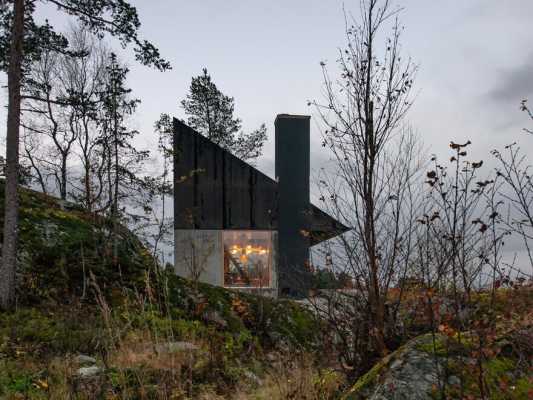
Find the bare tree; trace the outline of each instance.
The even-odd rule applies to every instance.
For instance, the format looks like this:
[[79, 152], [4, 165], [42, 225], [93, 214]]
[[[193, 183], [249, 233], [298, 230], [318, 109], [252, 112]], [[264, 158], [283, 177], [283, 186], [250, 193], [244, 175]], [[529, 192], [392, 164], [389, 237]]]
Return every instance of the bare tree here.
[[60, 65], [59, 77], [64, 93], [70, 99], [67, 128], [76, 139], [76, 152], [82, 167], [81, 179], [72, 181], [74, 198], [79, 201], [90, 211], [95, 211], [99, 208], [105, 185], [104, 181], [105, 155], [101, 150], [103, 132], [105, 128], [101, 121], [102, 106], [101, 93], [105, 91], [105, 84], [106, 68], [108, 64], [109, 50], [102, 44], [86, 29], [82, 27], [71, 27], [69, 38], [70, 45], [79, 57], [64, 57]]
[[[467, 147], [472, 143], [468, 142], [461, 144], [451, 142], [450, 146], [453, 153], [450, 159], [451, 168], [441, 164], [433, 157], [433, 167], [427, 174], [427, 182], [429, 189], [428, 208], [420, 222], [431, 227], [431, 238], [435, 251], [430, 257], [435, 267], [435, 284], [440, 285], [439, 289], [452, 288], [456, 316], [470, 302], [472, 290], [479, 286], [483, 271], [490, 259], [494, 243], [490, 236], [490, 217], [497, 207], [495, 198], [491, 199], [489, 208], [486, 207], [483, 200], [491, 194], [489, 189], [494, 186], [494, 180], [479, 178], [478, 173], [484, 161], [471, 162], [467, 158]], [[491, 214], [486, 213], [492, 208]]]
[[[533, 121], [533, 113], [527, 104], [527, 99], [525, 99], [521, 101], [520, 107], [521, 111], [525, 112], [531, 121]], [[525, 132], [533, 135], [533, 129], [531, 128], [524, 128], [524, 130]]]
[[23, 146], [24, 149], [21, 162], [26, 162], [29, 166], [30, 175], [32, 181], [36, 181], [39, 186], [43, 194], [48, 194], [48, 176], [47, 171], [45, 171], [43, 167], [46, 163], [46, 158], [44, 153], [43, 155], [43, 142], [40, 136], [35, 135], [33, 131], [28, 132], [25, 128], [22, 138]]
[[[416, 67], [409, 59], [401, 59], [399, 41], [402, 29], [397, 18], [398, 11], [389, 0], [362, 0], [360, 4], [361, 15], [359, 22], [345, 12], [347, 47], [339, 52], [340, 77], [332, 81], [324, 63], [322, 63], [325, 89], [325, 103], [313, 102], [326, 128], [323, 145], [331, 150], [336, 165], [334, 173], [337, 186], [325, 185], [330, 205], [342, 222], [354, 229], [341, 238], [344, 257], [359, 291], [366, 294], [370, 310], [369, 333], [377, 350], [382, 353], [387, 351], [385, 340], [386, 300], [387, 288], [405, 265], [412, 226], [409, 204], [411, 184], [418, 169], [413, 151], [414, 141], [400, 129], [402, 121], [410, 106], [410, 94]], [[381, 41], [381, 30], [391, 27], [391, 36]], [[395, 135], [399, 135], [399, 144], [393, 145]]]
[[493, 149], [492, 155], [498, 160], [499, 164], [496, 171], [497, 177], [506, 183], [501, 189], [500, 194], [509, 205], [511, 209], [507, 225], [510, 230], [522, 240], [530, 266], [530, 270], [533, 270], [533, 186], [532, 167], [528, 162], [526, 155], [517, 144], [512, 144], [505, 147], [504, 153]]
[[160, 209], [156, 210], [153, 206], [149, 208], [153, 215], [156, 228], [156, 232], [153, 238], [153, 244], [154, 254], [157, 258], [160, 254], [162, 264], [165, 265], [165, 256], [164, 251], [158, 254], [160, 244], [168, 244], [168, 236], [173, 233], [173, 216], [167, 216], [167, 199], [172, 197], [173, 191], [171, 175], [172, 163], [174, 157], [173, 142], [173, 132], [172, 121], [168, 116], [163, 114], [155, 124], [155, 129], [158, 134], [158, 150], [162, 163], [162, 170], [161, 174], [152, 179], [152, 185], [154, 196], [159, 196], [160, 205]]
[[[74, 118], [66, 112], [69, 104], [69, 98], [61, 84], [61, 72], [59, 66], [62, 62], [62, 58], [67, 57], [54, 51], [45, 51], [37, 62], [33, 65], [25, 87], [26, 101], [24, 101], [24, 108], [23, 125], [26, 131], [24, 139], [25, 148], [24, 157], [29, 160], [42, 187], [48, 182], [43, 179], [43, 175], [54, 177], [55, 187], [44, 192], [58, 190], [61, 199], [65, 200], [67, 196], [69, 160], [72, 154], [73, 146], [77, 138], [77, 133], [68, 128], [68, 120]], [[34, 146], [35, 138], [44, 136], [48, 138], [43, 148]]]
[[217, 249], [216, 240], [211, 234], [200, 231], [183, 236], [176, 240], [175, 244], [179, 257], [176, 261], [175, 267], [184, 273], [186, 273], [188, 277], [192, 282], [196, 290], [202, 276], [206, 272], [213, 255]]
[[[35, 179], [39, 184], [44, 192], [58, 192], [63, 201], [69, 197], [80, 202], [91, 212], [99, 208], [105, 185], [103, 171], [106, 164], [106, 153], [101, 151], [106, 125], [101, 122], [103, 105], [102, 94], [105, 90], [105, 79], [109, 53], [108, 49], [82, 25], [71, 25], [67, 35], [71, 51], [44, 50], [37, 61], [31, 65], [31, 71], [26, 79], [23, 123], [25, 129], [23, 158], [30, 164]], [[50, 186], [49, 178], [54, 178]]]

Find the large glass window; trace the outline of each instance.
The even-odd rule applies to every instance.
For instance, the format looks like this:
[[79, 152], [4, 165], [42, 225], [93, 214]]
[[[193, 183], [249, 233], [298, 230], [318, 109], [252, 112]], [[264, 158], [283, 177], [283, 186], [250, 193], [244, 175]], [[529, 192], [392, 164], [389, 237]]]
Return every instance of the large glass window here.
[[266, 288], [271, 287], [272, 251], [272, 232], [268, 231], [223, 231], [224, 257], [224, 286], [229, 287], [243, 287]]

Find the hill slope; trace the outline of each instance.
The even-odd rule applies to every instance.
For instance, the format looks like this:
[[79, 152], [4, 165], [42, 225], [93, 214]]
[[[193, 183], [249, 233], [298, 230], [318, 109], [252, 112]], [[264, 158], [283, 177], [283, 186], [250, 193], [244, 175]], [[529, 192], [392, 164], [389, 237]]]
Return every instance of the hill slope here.
[[[154, 263], [149, 253], [135, 235], [123, 228], [119, 233], [117, 261], [112, 259], [109, 243], [110, 227], [109, 222], [74, 205], [29, 189], [20, 189], [19, 251], [18, 292], [18, 302], [25, 304], [46, 299], [65, 302], [86, 294], [90, 271], [105, 288], [119, 287], [123, 284], [133, 286], [142, 284], [145, 273]], [[0, 180], [0, 222], [3, 227], [4, 193], [4, 182]], [[4, 239], [0, 231], [0, 242]]]
[[[18, 274], [18, 307], [14, 312], [0, 312], [0, 399], [131, 398], [177, 399], [200, 398], [253, 398], [285, 398], [309, 391], [327, 398], [335, 393], [340, 383], [339, 375], [319, 368], [314, 355], [321, 354], [320, 325], [311, 313], [292, 302], [260, 298], [203, 284], [195, 285], [174, 275], [171, 271], [158, 270], [148, 251], [136, 237], [125, 228], [120, 233], [118, 259], [112, 260], [109, 244], [109, 227], [103, 219], [87, 213], [73, 205], [63, 205], [59, 200], [22, 188], [20, 222], [20, 270]], [[3, 191], [0, 183], [0, 208]]]

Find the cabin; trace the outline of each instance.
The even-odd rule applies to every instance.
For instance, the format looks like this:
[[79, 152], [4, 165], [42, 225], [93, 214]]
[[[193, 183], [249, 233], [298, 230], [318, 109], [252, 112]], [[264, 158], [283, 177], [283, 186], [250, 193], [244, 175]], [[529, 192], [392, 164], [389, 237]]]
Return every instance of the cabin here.
[[275, 180], [230, 153], [177, 119], [173, 119], [174, 139], [174, 201], [175, 271], [180, 276], [215, 285], [272, 296], [305, 297], [311, 283], [311, 269], [309, 263], [309, 248], [348, 230], [345, 226], [310, 203], [310, 116], [280, 114], [275, 119]]

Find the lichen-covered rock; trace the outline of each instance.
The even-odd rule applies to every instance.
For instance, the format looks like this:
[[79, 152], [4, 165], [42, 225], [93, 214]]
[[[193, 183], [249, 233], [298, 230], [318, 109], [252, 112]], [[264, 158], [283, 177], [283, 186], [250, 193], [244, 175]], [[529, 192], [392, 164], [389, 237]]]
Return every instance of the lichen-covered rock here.
[[[484, 351], [482, 360], [478, 359], [480, 352], [477, 346], [478, 341], [469, 333], [462, 334], [460, 340], [456, 335], [452, 337], [441, 335], [426, 334], [414, 339], [382, 360], [356, 382], [343, 396], [342, 400], [429, 400], [437, 398], [456, 399], [468, 398], [523, 399], [530, 398], [533, 394], [533, 380], [530, 375], [533, 360], [523, 356], [532, 348], [531, 343], [524, 350], [523, 341], [524, 336], [533, 338], [533, 327], [504, 334]], [[484, 383], [480, 389], [480, 381]]]
[[[20, 188], [19, 255], [19, 268], [17, 272], [18, 303], [32, 305], [47, 299], [62, 303], [71, 301], [73, 297], [82, 298], [90, 295], [88, 288], [91, 274], [105, 294], [110, 293], [115, 289], [120, 290], [124, 287], [142, 287], [147, 272], [154, 263], [149, 251], [134, 234], [124, 227], [120, 227], [118, 237], [117, 257], [113, 256], [112, 242], [110, 238], [110, 220], [86, 211], [75, 204], [63, 202], [56, 198], [25, 188]], [[0, 179], [0, 207], [4, 206], [4, 181]], [[0, 232], [0, 244], [2, 241], [2, 232]], [[0, 224], [4, 222], [1, 214]]]
[[92, 377], [98, 374], [102, 371], [100, 367], [96, 366], [90, 366], [88, 367], [82, 367], [78, 369], [78, 375], [83, 378], [87, 378]]
[[175, 342], [170, 342], [158, 344], [154, 347], [157, 353], [172, 353], [187, 352], [191, 352], [199, 350], [199, 346], [193, 343], [184, 341], [179, 341]]
[[410, 342], [378, 363], [366, 374], [358, 380], [354, 386], [345, 394], [344, 399], [349, 400], [361, 399], [384, 400], [421, 400], [430, 399], [435, 388], [443, 374], [442, 363], [440, 359], [421, 349], [426, 346], [430, 346], [432, 342], [432, 335], [425, 335]]
[[204, 313], [203, 317], [204, 317], [205, 321], [212, 323], [220, 327], [221, 328], [226, 328], [228, 325], [227, 321], [216, 311], [214, 310], [209, 310]]
[[96, 359], [90, 356], [84, 355], [85, 354], [81, 354], [75, 357], [75, 361], [79, 364], [84, 366], [88, 366], [96, 364]]

